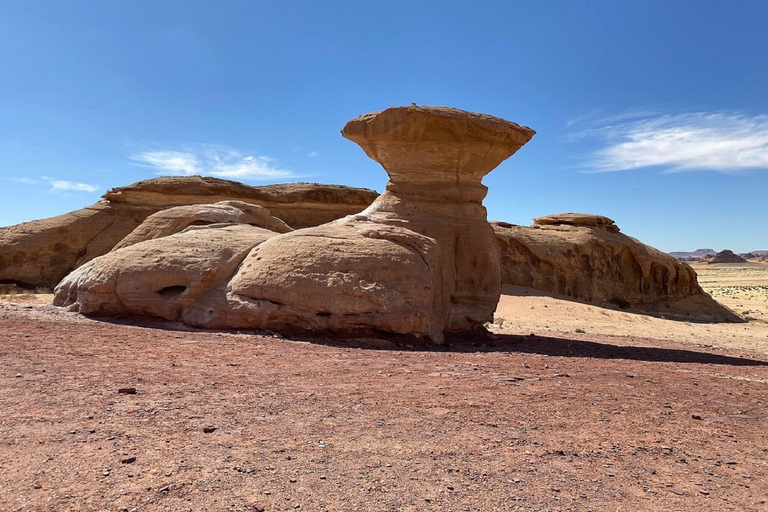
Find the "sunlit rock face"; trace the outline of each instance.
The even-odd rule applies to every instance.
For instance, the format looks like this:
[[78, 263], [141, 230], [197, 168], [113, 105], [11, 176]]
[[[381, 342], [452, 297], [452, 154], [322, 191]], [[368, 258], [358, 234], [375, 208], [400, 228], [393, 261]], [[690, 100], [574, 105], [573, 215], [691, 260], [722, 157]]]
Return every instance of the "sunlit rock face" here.
[[[0, 228], [0, 282], [10, 282], [26, 287], [53, 287], [74, 269], [93, 259], [110, 251], [152, 214], [174, 207], [207, 204], [228, 201], [236, 201], [265, 207], [273, 215], [294, 228], [316, 226], [361, 211], [379, 195], [373, 190], [341, 186], [304, 183], [270, 185], [255, 187], [219, 178], [195, 176], [176, 176], [155, 178], [108, 190], [102, 200], [91, 206], [55, 217], [27, 222], [18, 225]], [[193, 210], [192, 216], [201, 215], [196, 221], [208, 223], [204, 210]]]
[[[382, 165], [391, 178], [384, 192], [363, 212], [325, 225], [285, 234], [259, 247], [248, 256], [230, 285], [229, 296], [241, 309], [274, 310], [267, 321], [271, 329], [281, 327], [281, 313], [294, 320], [300, 317], [314, 328], [336, 330], [370, 328], [392, 332], [423, 335], [440, 342], [443, 331], [463, 331], [491, 320], [500, 294], [500, 267], [496, 240], [482, 203], [487, 191], [480, 179], [534, 136], [532, 130], [498, 118], [449, 108], [412, 106], [392, 108], [353, 119], [342, 129], [342, 135], [359, 144], [368, 155]], [[288, 259], [290, 254], [301, 254], [301, 258]]]
[[530, 228], [502, 222], [492, 222], [502, 262], [502, 284], [527, 287], [546, 292], [600, 304], [609, 303], [674, 319], [711, 322], [739, 321], [737, 317], [706, 294], [698, 284], [696, 274], [691, 267], [660, 251], [620, 232], [619, 227], [609, 218], [597, 215], [577, 213], [565, 213], [536, 218]]
[[[482, 203], [487, 191], [480, 180], [534, 136], [533, 130], [498, 118], [442, 107], [415, 106], [392, 108], [353, 119], [342, 129], [342, 135], [358, 144], [390, 174], [386, 191], [362, 212], [322, 225], [279, 234], [273, 225], [239, 229], [232, 248], [227, 246], [221, 230], [233, 230], [237, 227], [216, 225], [159, 238], [154, 234], [173, 232], [179, 221], [161, 218], [160, 227], [144, 226], [136, 237], [108, 255], [93, 261], [84, 272], [70, 274], [57, 288], [56, 303], [75, 309], [106, 314], [129, 312], [178, 319], [193, 326], [223, 328], [249, 328], [349, 335], [383, 332], [421, 336], [440, 342], [445, 331], [465, 331], [491, 320], [501, 291], [500, 263], [495, 236]], [[150, 299], [134, 300], [108, 276], [122, 274], [128, 266], [147, 286], [139, 292]], [[162, 277], [169, 272], [175, 272], [179, 285]], [[184, 246], [188, 243], [207, 250], [204, 254]], [[202, 274], [199, 267], [214, 268], [224, 269]], [[135, 267], [144, 258], [147, 268]], [[208, 232], [213, 242], [204, 243]], [[164, 249], [163, 240], [173, 243]], [[138, 256], [150, 252], [150, 259]]]

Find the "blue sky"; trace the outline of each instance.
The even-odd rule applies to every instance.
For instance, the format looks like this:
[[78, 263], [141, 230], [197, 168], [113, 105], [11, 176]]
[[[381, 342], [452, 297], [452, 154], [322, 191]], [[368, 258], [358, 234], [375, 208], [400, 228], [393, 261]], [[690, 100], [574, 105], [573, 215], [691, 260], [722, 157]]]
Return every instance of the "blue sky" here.
[[536, 216], [572, 211], [611, 216], [624, 232], [664, 251], [730, 248], [738, 252], [768, 247], [768, 2], [658, 1], [419, 2], [275, 1], [53, 1], [3, 0], [0, 9], [0, 226], [55, 215], [94, 203], [107, 189], [160, 175], [205, 174], [240, 180], [253, 185], [295, 181], [334, 183], [384, 190], [386, 172], [338, 133], [348, 119], [397, 104], [445, 105], [495, 115], [532, 127], [539, 132], [530, 143], [486, 177], [488, 218], [527, 225]]

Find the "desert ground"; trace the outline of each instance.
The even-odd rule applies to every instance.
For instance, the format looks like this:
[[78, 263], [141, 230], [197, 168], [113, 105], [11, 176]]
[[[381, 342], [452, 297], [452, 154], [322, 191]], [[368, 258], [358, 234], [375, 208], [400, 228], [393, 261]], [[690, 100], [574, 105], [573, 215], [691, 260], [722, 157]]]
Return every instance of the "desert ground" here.
[[270, 333], [198, 331], [163, 322], [129, 319], [111, 322], [87, 318], [50, 306], [51, 295], [0, 295], [1, 356], [0, 391], [0, 510], [17, 511], [221, 511], [404, 511], [427, 510], [462, 511], [536, 510], [541, 511], [768, 510], [768, 265], [713, 266], [696, 267], [701, 285], [715, 298], [748, 320], [743, 323], [703, 324], [680, 322], [543, 295], [526, 288], [505, 288], [490, 335], [453, 339], [441, 347], [400, 340], [287, 339]]

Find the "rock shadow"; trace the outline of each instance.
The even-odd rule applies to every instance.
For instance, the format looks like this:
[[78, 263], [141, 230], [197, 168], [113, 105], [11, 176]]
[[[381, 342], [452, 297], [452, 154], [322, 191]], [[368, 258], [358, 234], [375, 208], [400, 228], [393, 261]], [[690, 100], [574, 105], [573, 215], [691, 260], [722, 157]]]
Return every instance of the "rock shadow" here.
[[666, 320], [697, 323], [746, 323], [747, 321], [705, 293], [674, 300], [659, 301], [655, 303], [643, 304], [630, 304], [617, 300], [613, 302], [609, 301], [589, 301], [568, 296], [550, 293], [532, 288], [505, 284], [502, 293], [504, 295], [520, 297], [530, 296], [545, 297], [636, 315], [650, 316]]
[[707, 364], [730, 366], [768, 366], [768, 361], [716, 354], [685, 349], [616, 345], [610, 343], [532, 335], [526, 336], [520, 335], [494, 334], [479, 328], [473, 332], [455, 334], [447, 333], [445, 343], [439, 346], [422, 337], [396, 335], [384, 332], [372, 332], [356, 337], [314, 335], [310, 333], [277, 334], [270, 331], [201, 329], [157, 318], [131, 316], [113, 317], [89, 317], [93, 320], [113, 324], [180, 332], [221, 333], [273, 337], [289, 342], [305, 343], [343, 349], [354, 349], [380, 351], [479, 353], [534, 354], [556, 357], [583, 358], [642, 361], [647, 362]]
[[768, 361], [716, 354], [692, 350], [656, 347], [615, 345], [610, 343], [541, 336], [497, 335], [492, 339], [480, 342], [462, 341], [452, 343], [449, 350], [460, 352], [497, 352], [546, 355], [547, 356], [562, 357], [627, 360], [650, 362], [690, 363], [738, 366], [768, 366]]

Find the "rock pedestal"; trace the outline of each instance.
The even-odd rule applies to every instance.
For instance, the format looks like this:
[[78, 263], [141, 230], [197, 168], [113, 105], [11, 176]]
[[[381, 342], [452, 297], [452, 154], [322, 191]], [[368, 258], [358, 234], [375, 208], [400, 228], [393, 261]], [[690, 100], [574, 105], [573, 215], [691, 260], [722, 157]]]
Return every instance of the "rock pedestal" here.
[[385, 191], [374, 203], [355, 218], [396, 226], [402, 226], [436, 240], [441, 254], [441, 287], [448, 301], [445, 331], [461, 331], [492, 320], [492, 316], [499, 298], [501, 286], [499, 259], [494, 232], [487, 220], [487, 213], [482, 203], [488, 189], [481, 182], [482, 178], [529, 141], [535, 131], [492, 116], [467, 112], [451, 108], [410, 106], [391, 109], [354, 118], [342, 129], [342, 135], [360, 145], [367, 155], [381, 164], [391, 178]]
[[[229, 285], [228, 299], [241, 314], [235, 320], [278, 330], [288, 325], [302, 325], [312, 330], [346, 332], [371, 329], [406, 334], [424, 335], [439, 343], [445, 331], [463, 331], [491, 320], [501, 289], [499, 258], [494, 233], [487, 221], [482, 201], [487, 191], [480, 179], [534, 136], [533, 130], [496, 118], [449, 108], [412, 106], [392, 108], [353, 119], [342, 129], [342, 135], [359, 144], [368, 155], [381, 164], [391, 177], [386, 189], [365, 211], [322, 226], [295, 231], [269, 240], [251, 252]], [[223, 327], [233, 320], [233, 313], [211, 318], [207, 326]]]

